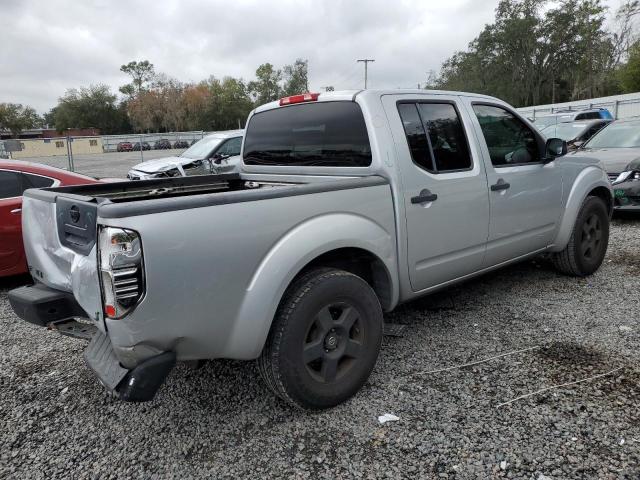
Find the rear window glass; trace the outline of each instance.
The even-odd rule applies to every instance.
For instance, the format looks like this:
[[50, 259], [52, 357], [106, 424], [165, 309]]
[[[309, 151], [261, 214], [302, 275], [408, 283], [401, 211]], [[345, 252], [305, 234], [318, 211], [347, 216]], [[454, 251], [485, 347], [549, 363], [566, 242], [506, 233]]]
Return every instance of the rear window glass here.
[[365, 167], [370, 165], [372, 160], [370, 144], [364, 119], [359, 105], [354, 102], [319, 102], [321, 103], [303, 104], [270, 110], [254, 115], [247, 126], [244, 148], [244, 164], [251, 165], [310, 166], [345, 167]]
[[25, 184], [25, 188], [45, 188], [53, 186], [54, 180], [47, 177], [37, 175], [33, 175], [24, 173]]

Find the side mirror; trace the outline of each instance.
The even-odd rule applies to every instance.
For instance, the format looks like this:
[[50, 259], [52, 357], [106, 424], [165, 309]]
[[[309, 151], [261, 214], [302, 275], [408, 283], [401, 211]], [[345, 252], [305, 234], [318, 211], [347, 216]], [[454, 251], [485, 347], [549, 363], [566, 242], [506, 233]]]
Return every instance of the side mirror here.
[[220, 154], [215, 154], [212, 158], [214, 163], [218, 165], [220, 165], [222, 161], [230, 157], [228, 156], [230, 155]]
[[552, 161], [556, 158], [564, 155], [567, 153], [568, 149], [566, 141], [558, 138], [550, 138], [546, 140], [545, 151], [545, 155], [543, 159], [544, 163], [548, 163]]

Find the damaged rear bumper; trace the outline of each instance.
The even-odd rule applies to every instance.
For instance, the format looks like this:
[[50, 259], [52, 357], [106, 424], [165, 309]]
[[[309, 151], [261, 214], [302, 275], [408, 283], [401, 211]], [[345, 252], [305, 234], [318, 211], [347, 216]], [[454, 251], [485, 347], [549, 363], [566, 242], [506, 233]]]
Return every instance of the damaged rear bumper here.
[[84, 353], [84, 358], [87, 364], [96, 375], [101, 383], [109, 390], [116, 393], [121, 400], [139, 402], [152, 400], [158, 390], [176, 363], [176, 356], [174, 352], [165, 352], [147, 359], [130, 370], [122, 367], [115, 355], [110, 339], [98, 330], [94, 335], [88, 347]]
[[58, 330], [60, 333], [77, 338], [90, 339], [90, 343], [84, 353], [84, 357], [87, 364], [106, 388], [116, 394], [121, 400], [138, 402], [151, 400], [177, 362], [175, 352], [163, 352], [146, 358], [130, 369], [123, 367], [117, 357], [109, 337], [93, 325], [74, 321], [73, 317], [82, 317], [86, 318], [86, 314], [71, 294], [53, 289], [41, 284], [22, 287], [9, 291], [9, 301], [15, 313], [24, 320], [33, 324]]

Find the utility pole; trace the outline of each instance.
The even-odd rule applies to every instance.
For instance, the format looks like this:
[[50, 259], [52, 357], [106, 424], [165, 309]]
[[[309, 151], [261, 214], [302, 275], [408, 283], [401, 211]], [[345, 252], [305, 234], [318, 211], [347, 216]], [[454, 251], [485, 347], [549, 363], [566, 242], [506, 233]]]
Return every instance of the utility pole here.
[[363, 62], [364, 64], [364, 89], [367, 89], [368, 71], [368, 63], [371, 62], [375, 62], [375, 60], [373, 59], [358, 59], [357, 62]]

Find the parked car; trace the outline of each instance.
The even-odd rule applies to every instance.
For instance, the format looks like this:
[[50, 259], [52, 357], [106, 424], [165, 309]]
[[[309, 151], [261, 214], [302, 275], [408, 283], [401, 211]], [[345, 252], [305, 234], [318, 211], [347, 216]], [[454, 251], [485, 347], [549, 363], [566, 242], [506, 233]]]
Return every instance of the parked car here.
[[602, 161], [614, 188], [615, 198], [614, 209], [622, 211], [640, 211], [640, 118], [631, 118], [612, 122], [601, 130], [586, 143], [581, 149], [589, 157], [597, 158]]
[[161, 140], [156, 141], [154, 145], [154, 149], [158, 150], [159, 149], [171, 149], [172, 147], [171, 143], [169, 140], [165, 139], [159, 139]]
[[184, 140], [179, 140], [175, 142], [173, 147], [174, 149], [189, 148], [190, 145], [188, 141]]
[[95, 183], [99, 181], [93, 178], [44, 165], [13, 160], [0, 161], [0, 277], [27, 273], [27, 264], [24, 251], [22, 237], [22, 196], [24, 191], [29, 188], [38, 188]]
[[560, 138], [566, 141], [568, 146], [569, 150], [573, 150], [581, 146], [612, 120], [599, 119], [593, 120], [569, 122], [565, 122], [548, 126], [540, 131], [546, 138]]
[[[141, 147], [141, 146], [140, 142], [137, 142], [133, 144], [132, 150], [135, 151], [140, 151]], [[142, 150], [150, 150], [151, 148], [150, 144], [147, 142], [143, 141], [142, 144]]]
[[307, 409], [329, 408], [349, 398], [364, 385], [377, 360], [383, 331], [383, 313], [402, 303], [502, 266], [545, 253], [564, 275], [586, 276], [599, 269], [607, 248], [612, 200], [611, 185], [599, 161], [584, 155], [565, 161], [566, 143], [558, 138], [545, 139], [509, 105], [495, 98], [474, 94], [370, 90], [295, 95], [256, 108], [249, 117], [242, 150], [243, 162], [241, 174], [174, 178], [116, 185], [54, 188], [25, 194], [24, 218], [27, 255], [37, 284], [8, 293], [13, 310], [24, 320], [54, 329], [73, 330], [75, 316], [86, 319], [80, 337], [93, 330], [84, 358], [104, 385], [125, 400], [150, 400], [177, 361], [219, 358], [258, 359], [258, 368], [270, 389], [291, 405]]
[[207, 136], [177, 156], [151, 160], [135, 165], [128, 173], [127, 177], [131, 180], [142, 180], [146, 179], [198, 175], [214, 173], [231, 173], [239, 169], [240, 160], [239, 156], [241, 149], [243, 130], [234, 130], [214, 133]]
[[119, 142], [117, 145], [117, 151], [120, 152], [128, 152], [133, 150], [133, 146], [131, 142]]
[[534, 125], [539, 129], [543, 129], [551, 125], [568, 122], [597, 119], [613, 120], [613, 117], [607, 108], [597, 108], [595, 109], [572, 111], [558, 111], [555, 113], [536, 117], [533, 121]]

